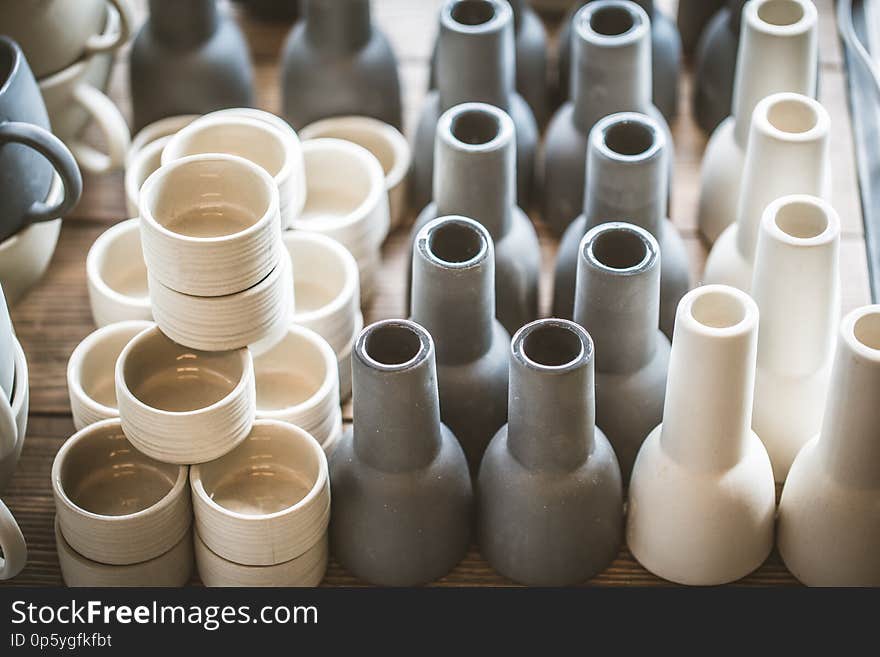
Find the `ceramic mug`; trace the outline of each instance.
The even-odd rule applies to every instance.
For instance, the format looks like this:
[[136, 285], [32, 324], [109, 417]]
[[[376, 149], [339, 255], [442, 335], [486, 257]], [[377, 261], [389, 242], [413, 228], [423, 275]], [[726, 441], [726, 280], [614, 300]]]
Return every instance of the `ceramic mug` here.
[[12, 579], [23, 569], [27, 559], [27, 549], [24, 537], [14, 518], [6, 505], [0, 500], [0, 547], [4, 556], [0, 559], [0, 580]]
[[29, 378], [26, 358], [23, 349], [16, 339], [14, 343], [15, 353], [15, 381], [11, 401], [7, 402], [5, 397], [0, 394], [0, 495], [2, 493], [13, 476], [23, 448], [27, 427], [27, 419], [29, 408]]
[[[115, 51], [128, 40], [134, 20], [130, 0], [1, 0], [0, 9], [4, 19], [3, 32], [18, 42], [25, 53], [36, 76], [40, 77], [52, 74], [69, 65], [81, 57], [100, 52]], [[118, 15], [117, 28], [108, 33], [102, 33], [109, 7]]]
[[[49, 131], [49, 120], [34, 77], [19, 46], [8, 37], [0, 37], [0, 173], [0, 240], [5, 239], [32, 223], [54, 219], [70, 210], [78, 200], [82, 189], [80, 174], [72, 155], [62, 142]], [[53, 181], [53, 169], [60, 175], [65, 190], [62, 198], [53, 204], [45, 202]]]

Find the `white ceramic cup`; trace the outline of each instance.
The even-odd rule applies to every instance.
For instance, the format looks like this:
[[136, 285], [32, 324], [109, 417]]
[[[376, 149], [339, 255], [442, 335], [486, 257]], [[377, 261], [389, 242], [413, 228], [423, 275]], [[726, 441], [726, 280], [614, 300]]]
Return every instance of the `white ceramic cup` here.
[[278, 190], [272, 178], [262, 168], [243, 158], [225, 154], [203, 154], [182, 158], [163, 166], [149, 177], [142, 187], [139, 201], [143, 252], [150, 276], [169, 289], [188, 295], [210, 297], [234, 294], [248, 289], [265, 279], [278, 264], [281, 252]]
[[375, 118], [363, 116], [339, 116], [319, 120], [307, 126], [300, 131], [300, 137], [304, 140], [323, 138], [338, 138], [355, 143], [367, 149], [377, 158], [383, 169], [385, 178], [385, 186], [389, 196], [390, 214], [390, 231], [400, 224], [407, 210], [407, 181], [412, 159], [410, 146], [402, 133], [394, 127]]
[[126, 166], [128, 166], [129, 161], [148, 145], [164, 137], [172, 136], [200, 116], [196, 114], [188, 114], [186, 115], [177, 115], [163, 118], [145, 126], [132, 138], [129, 150], [126, 156]]
[[67, 371], [67, 384], [74, 425], [77, 430], [103, 420], [118, 417], [115, 384], [115, 370], [116, 362], [123, 348], [136, 335], [153, 325], [150, 321], [133, 320], [113, 323], [98, 329], [82, 340], [73, 351], [68, 362]]
[[17, 338], [14, 343], [15, 365], [15, 377], [11, 399], [0, 398], [0, 494], [4, 491], [15, 471], [24, 445], [26, 433], [29, 408], [29, 373], [25, 354]]
[[330, 490], [327, 460], [321, 445], [303, 429], [278, 420], [256, 420], [246, 441], [220, 459], [192, 467], [190, 479], [197, 533], [208, 548], [221, 557], [238, 564], [263, 566], [280, 564], [299, 557], [322, 538], [327, 530], [330, 512]]
[[211, 353], [189, 349], [173, 342], [156, 327], [150, 327], [134, 337], [123, 349], [116, 363], [115, 377], [117, 401], [122, 425], [129, 439], [140, 451], [162, 462], [188, 464], [213, 460], [227, 453], [247, 437], [255, 416], [255, 389], [252, 357], [248, 349]]
[[87, 283], [93, 322], [98, 327], [129, 320], [152, 320], [146, 269], [141, 244], [139, 220], [135, 218], [120, 222], [108, 229], [97, 238], [88, 252], [86, 263]]
[[128, 440], [118, 419], [110, 419], [91, 425], [75, 434], [61, 446], [54, 460], [51, 473], [53, 494], [60, 531], [71, 548], [87, 559], [110, 565], [123, 565], [141, 563], [166, 553], [184, 537], [191, 525], [191, 501], [187, 485], [188, 468], [160, 462], [138, 451]]
[[13, 391], [15, 368], [15, 355], [14, 350], [15, 334], [4, 293], [0, 283], [0, 394], [9, 402]]
[[0, 547], [3, 555], [0, 559], [0, 580], [11, 579], [21, 572], [27, 562], [27, 547], [23, 534], [7, 506], [0, 499]]

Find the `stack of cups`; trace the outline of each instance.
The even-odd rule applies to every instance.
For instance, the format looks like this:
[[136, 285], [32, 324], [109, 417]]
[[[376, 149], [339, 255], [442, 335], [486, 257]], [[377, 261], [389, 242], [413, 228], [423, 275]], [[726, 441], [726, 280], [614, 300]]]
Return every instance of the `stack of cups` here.
[[328, 553], [327, 531], [330, 514], [330, 492], [327, 457], [314, 437], [298, 427], [274, 420], [257, 420], [246, 440], [232, 452], [214, 461], [193, 467], [190, 478], [196, 522], [195, 551], [198, 570], [204, 585], [211, 586], [314, 586], [320, 582], [326, 569]]

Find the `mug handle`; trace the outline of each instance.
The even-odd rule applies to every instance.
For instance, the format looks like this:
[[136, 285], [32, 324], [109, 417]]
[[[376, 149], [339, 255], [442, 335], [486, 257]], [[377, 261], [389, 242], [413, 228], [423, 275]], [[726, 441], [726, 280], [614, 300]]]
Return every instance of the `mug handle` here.
[[35, 150], [48, 160], [59, 175], [64, 187], [64, 195], [61, 201], [51, 206], [42, 201], [35, 201], [26, 213], [25, 222], [29, 224], [55, 219], [65, 214], [73, 208], [79, 200], [82, 190], [82, 178], [76, 162], [70, 151], [55, 135], [41, 127], [30, 123], [9, 121], [0, 124], [0, 145], [13, 142], [25, 145]]
[[18, 430], [15, 416], [12, 411], [11, 405], [5, 394], [0, 393], [0, 458], [4, 457], [14, 451], [18, 440]]
[[130, 133], [127, 123], [117, 107], [104, 93], [88, 83], [80, 83], [75, 87], [72, 98], [90, 114], [103, 134], [107, 145], [107, 152], [103, 153], [97, 149], [78, 140], [70, 144], [71, 151], [82, 168], [87, 171], [98, 174], [110, 172], [122, 167], [131, 141]]
[[3, 557], [0, 561], [0, 580], [11, 579], [20, 573], [27, 561], [27, 546], [23, 535], [16, 521], [6, 505], [0, 500], [0, 545], [3, 551]]
[[85, 51], [86, 55], [100, 52], [104, 52], [116, 50], [128, 40], [131, 34], [131, 29], [134, 22], [134, 17], [132, 8], [129, 0], [108, 0], [119, 16], [119, 22], [118, 31], [111, 34], [98, 34], [91, 36], [85, 45]]

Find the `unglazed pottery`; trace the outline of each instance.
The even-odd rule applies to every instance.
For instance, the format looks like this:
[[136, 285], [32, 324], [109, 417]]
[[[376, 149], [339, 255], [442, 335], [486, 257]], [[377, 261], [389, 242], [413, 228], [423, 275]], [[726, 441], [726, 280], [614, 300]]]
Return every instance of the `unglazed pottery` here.
[[61, 446], [53, 462], [51, 478], [59, 529], [70, 547], [85, 558], [109, 565], [125, 565], [143, 562], [165, 553], [180, 541], [190, 529], [192, 512], [189, 489], [187, 485], [188, 468], [160, 462], [140, 452], [129, 442], [118, 419], [110, 419], [92, 425], [76, 433]]
[[326, 457], [319, 443], [303, 429], [278, 420], [257, 420], [246, 440], [233, 450], [219, 459], [193, 467], [190, 476], [197, 533], [207, 548], [222, 558], [243, 565], [276, 565], [300, 557], [326, 534], [330, 511], [330, 487]]
[[837, 214], [829, 204], [814, 196], [784, 196], [769, 204], [764, 213], [758, 239], [751, 293], [760, 310], [757, 367], [752, 427], [767, 448], [777, 482], [784, 482], [791, 464], [801, 447], [820, 431], [840, 314], [839, 246], [840, 224]]
[[660, 329], [671, 339], [678, 302], [690, 288], [689, 262], [683, 239], [666, 215], [668, 200], [668, 162], [672, 156], [666, 132], [659, 122], [645, 115], [633, 113], [620, 113], [603, 118], [592, 129], [589, 142], [586, 190], [580, 215], [568, 227], [560, 243], [554, 273], [553, 312], [556, 317], [572, 318], [580, 243], [588, 230], [608, 221], [622, 220], [645, 229], [656, 239], [660, 247], [662, 266], [660, 270]]
[[369, 150], [378, 160], [383, 169], [385, 177], [385, 187], [389, 197], [390, 219], [389, 230], [392, 230], [402, 222], [408, 209], [408, 184], [412, 158], [409, 144], [399, 130], [390, 125], [369, 117], [359, 116], [341, 116], [321, 120], [307, 126], [300, 131], [301, 139], [330, 138], [343, 139], [357, 144]]
[[409, 586], [429, 582], [448, 573], [463, 557], [469, 544], [472, 519], [472, 491], [466, 458], [453, 433], [441, 423], [433, 342], [428, 331], [413, 322], [402, 320], [386, 320], [367, 327], [358, 338], [353, 355], [353, 432], [345, 436], [330, 461], [333, 496], [330, 536], [331, 550], [347, 570], [363, 580], [386, 586]]
[[150, 16], [135, 38], [131, 47], [129, 83], [136, 131], [162, 118], [182, 114], [202, 114], [226, 107], [249, 106], [253, 104], [253, 72], [246, 42], [234, 20], [219, 10], [215, 0], [191, 0], [184, 2], [173, 0], [149, 0]]
[[715, 15], [724, 8], [727, 0], [679, 0], [677, 8], [676, 22], [681, 38], [683, 52], [687, 55], [693, 54], [704, 31]]
[[[253, 363], [250, 352], [244, 348], [233, 351], [211, 353], [188, 349], [173, 342], [153, 326], [136, 335], [123, 349], [116, 363], [115, 378], [117, 403], [125, 434], [136, 448], [150, 457], [169, 463], [187, 464], [207, 462], [228, 453], [247, 437], [255, 417], [255, 389]], [[179, 366], [181, 361], [188, 363], [186, 369]]]
[[14, 473], [20, 457], [25, 441], [29, 408], [29, 375], [26, 357], [20, 343], [16, 339], [14, 344], [15, 352], [15, 382], [11, 399], [7, 402], [4, 397], [0, 397], [0, 494], [4, 491]]
[[662, 420], [670, 347], [669, 339], [658, 329], [660, 301], [660, 272], [662, 268], [659, 243], [645, 230], [629, 223], [609, 222], [595, 227], [588, 231], [579, 245], [576, 289], [573, 319], [588, 331], [595, 345], [596, 423], [611, 443], [617, 457], [624, 482], [628, 483], [634, 460], [644, 439]]
[[880, 563], [877, 559], [880, 542], [880, 475], [877, 434], [880, 416], [877, 400], [880, 393], [880, 305], [857, 308], [846, 316], [841, 325], [821, 431], [797, 455], [783, 489], [779, 508], [778, 547], [786, 566], [801, 582], [816, 586], [880, 586]]
[[667, 124], [651, 100], [651, 64], [650, 21], [644, 10], [629, 0], [597, 0], [587, 4], [573, 17], [575, 70], [571, 97], [556, 113], [547, 129], [543, 158], [543, 217], [553, 232], [560, 236], [583, 210], [590, 131], [601, 118], [616, 112], [638, 112], [651, 115], [666, 133], [667, 149], [672, 153], [672, 137]]
[[413, 256], [411, 318], [429, 332], [435, 343], [441, 420], [454, 433], [466, 455], [472, 478], [476, 478], [483, 453], [493, 436], [507, 422], [508, 360], [509, 334], [495, 317], [494, 249], [491, 237], [481, 223], [462, 217], [443, 217], [431, 221], [417, 233]]
[[120, 353], [127, 343], [135, 336], [151, 326], [152, 322], [131, 320], [118, 322], [100, 328], [83, 339], [72, 352], [67, 364], [67, 384], [71, 410], [74, 425], [77, 430], [106, 419], [116, 418], [119, 414], [117, 406], [115, 384], [115, 366]]
[[[674, 118], [677, 112], [678, 92], [678, 77], [680, 72], [682, 44], [675, 22], [663, 12], [656, 8], [657, 3], [652, 0], [638, 0], [633, 4], [638, 4], [644, 11], [649, 20], [650, 34], [651, 62], [650, 66], [652, 83], [650, 93], [654, 103], [667, 120]], [[572, 61], [578, 62], [578, 55], [572, 50], [572, 42], [578, 38], [572, 34], [578, 29], [574, 25], [576, 9], [588, 3], [584, 0], [579, 0], [568, 14], [559, 37], [559, 78], [560, 94], [562, 98], [568, 98], [570, 89], [575, 85], [577, 73], [572, 71]], [[605, 0], [589, 0], [600, 2]]]
[[0, 499], [0, 549], [3, 555], [0, 559], [0, 581], [13, 578], [23, 570], [27, 560], [27, 546], [23, 535], [14, 518], [6, 505]]
[[178, 293], [208, 297], [234, 294], [247, 290], [266, 278], [281, 263], [279, 196], [276, 184], [265, 170], [244, 158], [225, 154], [202, 154], [185, 157], [163, 166], [148, 178], [142, 188], [140, 199], [141, 235], [144, 257], [151, 278]]
[[739, 192], [735, 222], [723, 230], [708, 256], [703, 277], [704, 282], [730, 285], [748, 292], [751, 287], [755, 254], [761, 218], [768, 204], [784, 195], [803, 194], [829, 198], [831, 191], [829, 148], [830, 117], [824, 107], [812, 98], [792, 93], [777, 93], [764, 98], [755, 107]]
[[516, 197], [520, 206], [528, 207], [533, 197], [535, 155], [538, 141], [538, 130], [532, 110], [515, 88], [514, 18], [511, 6], [504, 0], [445, 0], [440, 12], [440, 29], [437, 45], [437, 89], [428, 93], [421, 111], [413, 140], [413, 204], [420, 209], [437, 197], [436, 185], [442, 173], [435, 172], [435, 166], [439, 164], [435, 156], [436, 143], [440, 138], [437, 120], [453, 107], [465, 103], [485, 103], [501, 109], [512, 117], [515, 134], [511, 139], [515, 153]]
[[281, 61], [281, 74], [283, 115], [297, 130], [322, 118], [357, 114], [372, 117], [401, 129], [402, 125], [401, 93], [397, 60], [386, 36], [371, 20], [370, 0], [302, 0], [300, 9], [303, 16], [293, 28], [284, 46]]
[[629, 486], [627, 544], [636, 559], [653, 574], [678, 583], [693, 585], [716, 585], [740, 579], [756, 569], [765, 559], [773, 546], [775, 495], [772, 466], [763, 444], [750, 427], [751, 422], [758, 327], [758, 307], [743, 291], [726, 286], [706, 285], [692, 291], [680, 302], [671, 354], [663, 422], [650, 433], [638, 453]]
[[511, 117], [497, 107], [478, 103], [468, 103], [451, 108], [441, 116], [436, 128], [437, 133], [434, 199], [419, 215], [412, 232], [413, 242], [420, 229], [437, 217], [456, 215], [473, 219], [485, 227], [494, 242], [496, 316], [508, 332], [512, 333], [538, 316], [538, 283], [541, 253], [537, 235], [528, 217], [516, 204], [516, 179], [515, 130]]
[[55, 527], [55, 543], [61, 574], [65, 585], [69, 587], [183, 587], [189, 582], [193, 569], [194, 562], [193, 551], [193, 534], [190, 530], [172, 547], [166, 552], [143, 562], [120, 565], [109, 565], [90, 560], [79, 554], [65, 541], [56, 516]]
[[[817, 11], [811, 0], [755, 0], [746, 4], [742, 16], [742, 31], [737, 58], [731, 113], [714, 131], [706, 148], [701, 169], [700, 197], [698, 211], [698, 229], [710, 243], [714, 243], [725, 229], [736, 221], [738, 204], [747, 175], [744, 169], [754, 111], [761, 100], [772, 94], [789, 92], [815, 97], [817, 74]], [[718, 78], [712, 71], [705, 76]], [[808, 190], [790, 190], [808, 193], [815, 193]]]
[[89, 250], [86, 260], [86, 270], [89, 298], [93, 321], [98, 328], [117, 322], [129, 320], [152, 320], [152, 313], [149, 295], [147, 271], [142, 252], [139, 219], [133, 218], [118, 223], [99, 235]]

